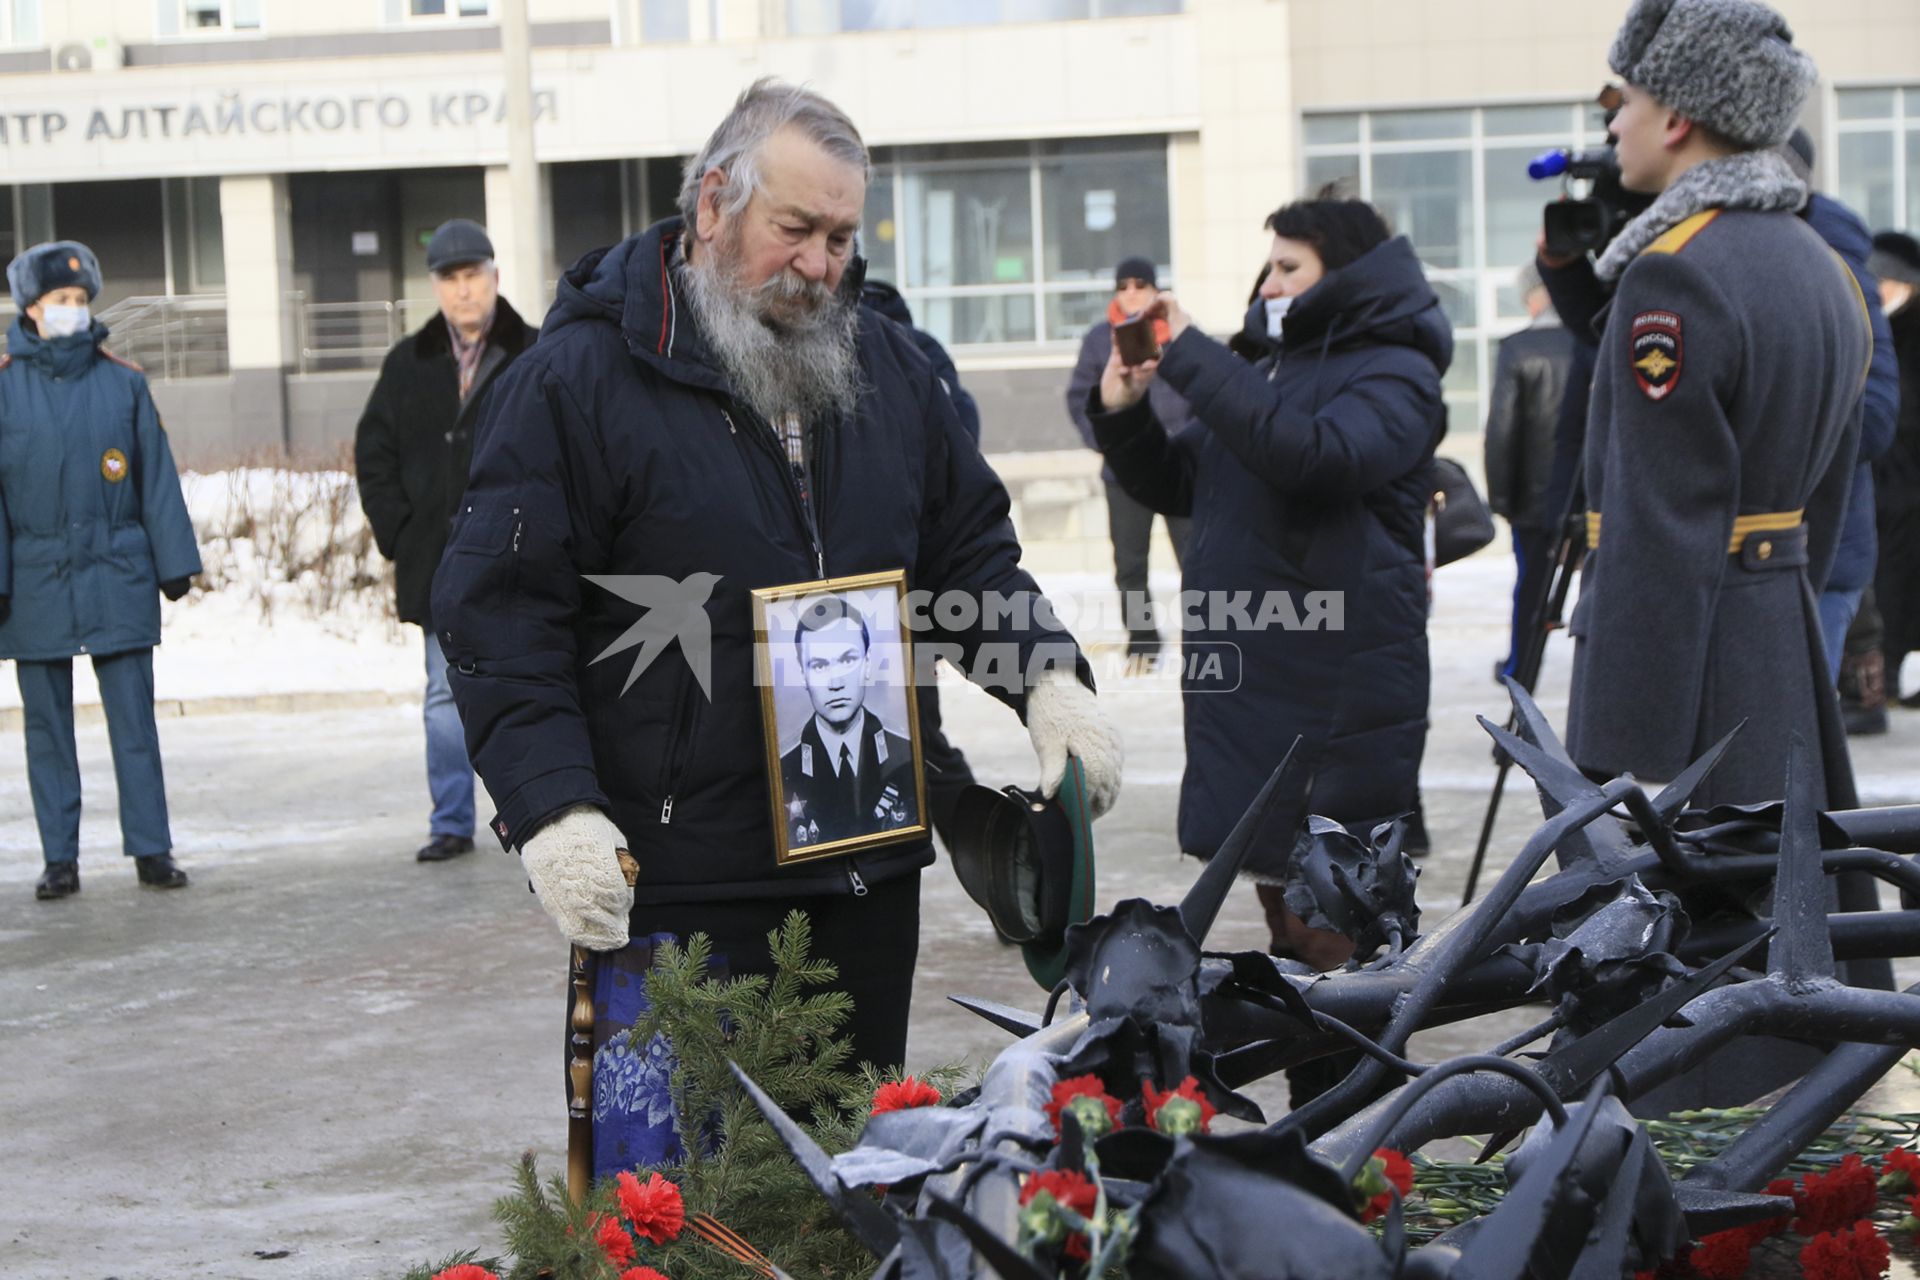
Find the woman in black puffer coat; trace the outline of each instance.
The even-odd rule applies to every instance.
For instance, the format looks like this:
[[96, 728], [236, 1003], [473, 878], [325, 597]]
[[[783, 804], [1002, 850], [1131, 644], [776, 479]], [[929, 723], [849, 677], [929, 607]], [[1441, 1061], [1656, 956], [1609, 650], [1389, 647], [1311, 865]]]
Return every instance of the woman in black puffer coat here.
[[[1183, 688], [1187, 760], [1177, 821], [1181, 849], [1210, 859], [1297, 735], [1312, 772], [1311, 810], [1360, 831], [1413, 810], [1428, 707], [1427, 594], [1423, 540], [1429, 489], [1424, 472], [1446, 427], [1441, 380], [1452, 358], [1451, 329], [1407, 239], [1391, 237], [1379, 214], [1362, 201], [1321, 199], [1287, 205], [1267, 220], [1274, 239], [1262, 296], [1285, 310], [1276, 353], [1250, 365], [1196, 329], [1174, 299], [1162, 295], [1172, 339], [1158, 361], [1128, 369], [1114, 356], [1089, 404], [1101, 449], [1127, 491], [1156, 511], [1194, 518], [1183, 580], [1183, 599], [1183, 641], [1191, 657], [1240, 654], [1218, 678], [1189, 659]], [[1275, 943], [1325, 967], [1345, 959], [1340, 940], [1311, 935], [1284, 908], [1277, 889], [1261, 885]], [[1195, 420], [1171, 438], [1143, 395], [1153, 377], [1165, 379], [1188, 400]], [[1248, 870], [1273, 882], [1284, 876], [1291, 833], [1255, 851]], [[1261, 625], [1261, 603], [1280, 594], [1290, 599]], [[1273, 625], [1292, 614], [1319, 627]], [[1230, 606], [1236, 592], [1247, 604], [1244, 618]], [[1314, 602], [1340, 602], [1316, 614]]]

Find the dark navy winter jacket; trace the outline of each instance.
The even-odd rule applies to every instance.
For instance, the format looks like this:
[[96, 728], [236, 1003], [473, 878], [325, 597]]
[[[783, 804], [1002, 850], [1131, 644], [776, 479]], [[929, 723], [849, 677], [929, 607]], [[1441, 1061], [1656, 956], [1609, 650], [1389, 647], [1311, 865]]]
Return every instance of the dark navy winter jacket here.
[[202, 568], [171, 450], [142, 371], [102, 349], [108, 328], [96, 321], [90, 332], [46, 340], [17, 316], [8, 334], [10, 356], [0, 372], [0, 596], [12, 600], [9, 615], [0, 625], [0, 659], [55, 660], [80, 654], [107, 655], [152, 647], [160, 642], [160, 585], [182, 583]]
[[1877, 542], [1872, 464], [1884, 456], [1893, 443], [1900, 402], [1898, 370], [1890, 328], [1879, 303], [1877, 283], [1865, 265], [1871, 250], [1871, 235], [1865, 223], [1849, 207], [1816, 192], [1801, 215], [1842, 258], [1859, 284], [1867, 304], [1873, 339], [1872, 363], [1862, 396], [1862, 424], [1858, 460], [1834, 562], [1825, 584], [1826, 591], [1854, 590], [1872, 583], [1877, 556]]
[[[1129, 493], [1155, 510], [1194, 518], [1183, 571], [1184, 602], [1186, 768], [1177, 820], [1182, 851], [1210, 858], [1298, 734], [1313, 772], [1311, 811], [1362, 826], [1412, 809], [1425, 732], [1429, 687], [1423, 530], [1429, 488], [1423, 473], [1446, 426], [1440, 381], [1454, 350], [1450, 327], [1408, 241], [1397, 237], [1329, 276], [1298, 299], [1287, 316], [1280, 354], [1252, 366], [1198, 331], [1185, 332], [1167, 348], [1158, 372], [1186, 399], [1194, 420], [1171, 439], [1146, 400], [1121, 413], [1103, 413], [1096, 386], [1089, 403], [1100, 447]], [[1338, 627], [1287, 627], [1288, 614], [1312, 624], [1309, 593], [1338, 593]], [[1269, 876], [1284, 873], [1289, 841], [1283, 836], [1255, 854], [1250, 869]], [[1220, 681], [1191, 662], [1210, 652], [1224, 655]], [[1270, 592], [1286, 596], [1263, 627], [1260, 611]]]
[[[498, 378], [480, 412], [468, 488], [435, 583], [432, 605], [474, 764], [500, 808], [493, 829], [512, 848], [571, 805], [603, 806], [638, 855], [640, 903], [842, 892], [909, 873], [933, 859], [928, 841], [779, 867], [775, 860], [751, 605], [752, 589], [905, 568], [911, 588], [1038, 597], [1034, 581], [1022, 570], [1006, 492], [957, 420], [950, 397], [904, 329], [863, 308], [859, 355], [866, 385], [854, 416], [813, 432], [817, 529], [811, 526], [773, 430], [733, 400], [668, 269], [681, 229], [675, 218], [583, 259], [565, 275], [538, 342]], [[697, 587], [710, 580], [711, 700], [703, 694], [677, 639], [627, 686], [638, 645], [597, 662], [645, 612], [582, 575], [648, 575]], [[915, 634], [914, 641], [958, 644], [970, 668], [984, 640], [1016, 645], [1021, 659], [1043, 646], [1070, 671], [1080, 661], [1069, 637], [1036, 610], [1029, 626]], [[1019, 694], [993, 690], [1018, 711]]]

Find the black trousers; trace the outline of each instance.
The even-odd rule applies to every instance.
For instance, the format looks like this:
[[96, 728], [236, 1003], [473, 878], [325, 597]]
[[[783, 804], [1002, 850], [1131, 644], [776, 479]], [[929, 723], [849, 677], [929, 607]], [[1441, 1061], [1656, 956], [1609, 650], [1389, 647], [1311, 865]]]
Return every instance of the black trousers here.
[[[1151, 598], [1148, 588], [1150, 546], [1155, 512], [1127, 494], [1119, 484], [1110, 481], [1105, 484], [1110, 536], [1114, 552], [1115, 583], [1121, 594], [1124, 620], [1130, 635], [1158, 632], [1147, 609]], [[1168, 516], [1165, 520], [1177, 563], [1183, 560], [1191, 523], [1190, 518]]]
[[799, 898], [685, 903], [634, 909], [630, 929], [634, 937], [668, 931], [683, 941], [697, 931], [709, 935], [715, 957], [724, 956], [730, 976], [773, 973], [767, 937], [796, 906], [808, 914], [812, 928], [811, 958], [832, 961], [840, 974], [834, 987], [851, 995], [855, 1007], [841, 1034], [852, 1040], [851, 1065], [869, 1061], [884, 1070], [904, 1065], [912, 986], [919, 936], [919, 873], [871, 887], [866, 896], [828, 895]]

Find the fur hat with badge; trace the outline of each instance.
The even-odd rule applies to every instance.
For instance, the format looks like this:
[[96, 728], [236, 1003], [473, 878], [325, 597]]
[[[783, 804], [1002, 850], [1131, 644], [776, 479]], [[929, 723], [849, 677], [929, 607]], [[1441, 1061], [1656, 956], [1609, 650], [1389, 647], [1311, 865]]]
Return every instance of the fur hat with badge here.
[[1677, 112], [1748, 151], [1775, 146], [1787, 138], [1818, 73], [1812, 58], [1794, 46], [1792, 32], [1782, 15], [1756, 0], [1635, 0], [1608, 54], [1614, 72]]
[[75, 286], [85, 289], [90, 301], [100, 293], [102, 279], [98, 261], [90, 248], [76, 241], [64, 240], [41, 243], [23, 251], [12, 260], [7, 269], [7, 282], [16, 307], [22, 311], [56, 288]]

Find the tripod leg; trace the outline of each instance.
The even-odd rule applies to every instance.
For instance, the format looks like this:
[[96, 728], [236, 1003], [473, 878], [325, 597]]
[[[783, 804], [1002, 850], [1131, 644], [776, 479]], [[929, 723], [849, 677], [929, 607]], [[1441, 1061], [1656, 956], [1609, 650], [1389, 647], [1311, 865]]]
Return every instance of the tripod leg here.
[[1462, 907], [1473, 902], [1479, 876], [1482, 869], [1503, 794], [1505, 784], [1512, 762], [1510, 757], [1505, 757], [1503, 753], [1474, 855], [1469, 871], [1462, 901]]

